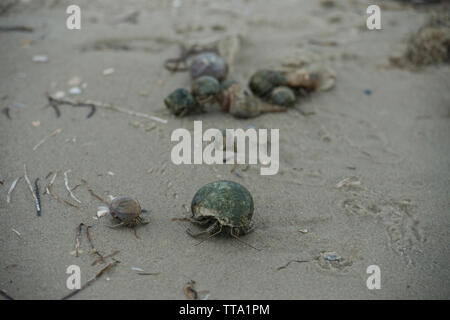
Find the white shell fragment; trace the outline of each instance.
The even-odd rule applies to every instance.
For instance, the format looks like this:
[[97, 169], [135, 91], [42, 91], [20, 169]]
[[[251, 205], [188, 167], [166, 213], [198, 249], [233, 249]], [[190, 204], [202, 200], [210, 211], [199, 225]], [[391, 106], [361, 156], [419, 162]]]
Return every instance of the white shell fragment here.
[[69, 92], [69, 93], [73, 95], [77, 95], [82, 93], [81, 89], [78, 87], [74, 87], [70, 89]]
[[33, 56], [33, 61], [36, 62], [47, 62], [48, 60], [48, 56], [44, 55], [37, 55]]
[[97, 210], [97, 217], [100, 218], [107, 214], [108, 212], [109, 214], [109, 208], [105, 206], [99, 206]]
[[105, 76], [113, 74], [115, 72], [114, 68], [108, 68], [103, 70], [103, 75]]

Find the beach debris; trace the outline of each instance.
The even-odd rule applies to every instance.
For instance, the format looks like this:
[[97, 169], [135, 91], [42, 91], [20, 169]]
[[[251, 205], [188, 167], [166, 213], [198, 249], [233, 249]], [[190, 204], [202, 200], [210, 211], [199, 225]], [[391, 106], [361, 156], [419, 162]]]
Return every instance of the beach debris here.
[[2, 109], [2, 113], [10, 120], [12, 120], [11, 116], [10, 115], [10, 111], [9, 107], [5, 107]]
[[9, 300], [14, 300], [14, 298], [12, 298], [9, 294], [8, 296], [7, 292], [2, 289], [0, 289], [0, 295]]
[[78, 87], [73, 87], [69, 89], [69, 93], [72, 95], [78, 95], [82, 93], [82, 90]]
[[21, 233], [15, 229], [13, 228], [10, 229], [15, 233], [20, 237], [21, 237]]
[[109, 207], [109, 211], [112, 217], [120, 221], [120, 223], [109, 227], [113, 228], [117, 227], [124, 226], [132, 227], [135, 235], [138, 239], [135, 228], [137, 223], [144, 224], [149, 224], [141, 217], [142, 211], [139, 202], [129, 197], [124, 196], [122, 197], [117, 197], [113, 199]]
[[222, 57], [215, 53], [211, 52], [205, 52], [195, 56], [192, 61], [189, 69], [192, 79], [198, 78], [202, 76], [210, 76], [215, 78], [220, 81], [225, 79], [227, 75], [228, 71], [228, 65]]
[[103, 203], [108, 206], [108, 212], [109, 210], [109, 205], [111, 205], [96, 193], [94, 191], [92, 188], [85, 179], [81, 179], [81, 182], [85, 185], [92, 196], [96, 198]]
[[325, 252], [324, 251], [323, 256], [325, 259], [325, 260], [330, 261], [337, 261], [341, 260], [341, 256], [339, 255], [335, 252]]
[[353, 176], [353, 177], [346, 178], [342, 180], [335, 185], [336, 188], [348, 187], [360, 185], [361, 183], [358, 178]]
[[224, 93], [222, 108], [223, 111], [226, 111], [236, 118], [253, 118], [265, 113], [282, 112], [286, 112], [287, 108], [266, 103], [262, 101], [256, 97], [252, 95], [239, 84], [232, 84]]
[[196, 282], [192, 280], [185, 285], [183, 290], [184, 290], [185, 295], [188, 300], [197, 300], [198, 298], [198, 294], [194, 287]]
[[75, 249], [75, 256], [78, 257], [79, 255], [79, 250], [81, 243], [82, 226], [83, 228], [84, 224], [82, 223], [81, 222], [77, 228], [76, 238]]
[[37, 197], [29, 179], [27, 172], [27, 168], [25, 163], [24, 165], [24, 178], [27, 183], [28, 186], [33, 198], [35, 201], [37, 213], [37, 216], [40, 216], [41, 214], [40, 201]]
[[90, 285], [97, 280], [108, 270], [120, 263], [120, 261], [116, 260], [110, 263], [98, 272], [94, 277], [90, 279], [79, 289], [77, 289], [73, 291], [67, 295], [62, 298], [63, 301], [72, 297], [76, 294], [88, 287]]
[[189, 229], [186, 230], [189, 235], [193, 237], [197, 237], [201, 235], [209, 236], [195, 245], [197, 245], [210, 238], [215, 236], [224, 231], [237, 240], [257, 250], [260, 250], [240, 239], [239, 236], [244, 235], [250, 232], [252, 228], [251, 219], [253, 215], [254, 207], [253, 199], [249, 191], [242, 185], [232, 181], [221, 180], [207, 184], [198, 190], [194, 196], [191, 205], [192, 217], [191, 222], [201, 225], [209, 225], [205, 230], [195, 234]]
[[75, 107], [90, 107], [91, 110], [87, 117], [88, 118], [92, 117], [95, 112], [97, 107], [98, 108], [123, 113], [131, 116], [140, 117], [166, 124], [167, 120], [157, 117], [123, 108], [114, 106], [106, 103], [93, 101], [89, 100], [84, 101], [74, 100], [68, 98], [64, 99], [59, 99], [55, 97], [50, 95], [47, 93], [46, 95], [50, 105], [53, 106], [54, 104], [59, 105], [69, 105]]
[[104, 263], [104, 260], [108, 258], [112, 257], [116, 255], [121, 252], [118, 250], [116, 250], [111, 253], [107, 255], [99, 257], [98, 259], [91, 263], [92, 266], [96, 265], [96, 264], [101, 262]]
[[90, 250], [89, 254], [92, 255], [96, 254], [96, 255], [100, 258], [95, 261], [100, 260], [100, 262], [104, 263], [105, 262], [104, 259], [105, 259], [101, 253], [94, 247], [90, 234], [89, 229], [93, 226], [86, 226], [86, 233], [89, 244], [91, 249]]
[[37, 55], [33, 56], [33, 58], [34, 63], [35, 62], [39, 62], [43, 63], [49, 61], [48, 56], [44, 55]]
[[39, 127], [41, 123], [39, 122], [41, 121], [32, 121], [32, 126], [37, 127]]
[[446, 14], [433, 14], [428, 20], [416, 33], [410, 35], [406, 42], [406, 47], [400, 52], [391, 56], [390, 59], [390, 64], [397, 67], [415, 69], [432, 64], [445, 63], [450, 63], [450, 17]]
[[33, 151], [36, 151], [39, 146], [43, 144], [47, 139], [56, 135], [62, 132], [62, 129], [60, 128], [58, 128], [49, 135], [45, 137], [41, 140], [33, 147]]
[[38, 184], [39, 178], [36, 178], [34, 184], [34, 190], [37, 201], [37, 207], [39, 207], [38, 214], [39, 217], [41, 209], [41, 204], [40, 195], [39, 186]]
[[51, 188], [58, 174], [58, 170], [57, 172], [55, 172], [49, 184], [46, 185], [46, 189], [45, 193], [49, 195], [59, 202], [66, 204], [77, 209], [81, 209], [81, 207], [68, 201], [64, 199], [62, 199], [51, 191]]
[[287, 268], [290, 264], [294, 262], [297, 263], [303, 263], [310, 262], [310, 260], [291, 260], [289, 261], [285, 264], [286, 265], [281, 266], [276, 269], [277, 271]]
[[0, 26], [0, 32], [17, 32], [32, 33], [34, 30], [34, 28], [28, 26], [22, 25], [15, 25], [13, 26]]
[[12, 183], [8, 191], [6, 200], [9, 205], [11, 198], [11, 194], [15, 188], [18, 182], [21, 178], [22, 177], [19, 177], [15, 179]]
[[189, 114], [203, 112], [203, 106], [198, 103], [195, 99], [193, 95], [186, 89], [182, 88], [178, 88], [167, 96], [164, 101], [165, 104], [171, 113], [178, 117], [182, 117]]
[[81, 201], [73, 194], [72, 190], [69, 185], [68, 177], [68, 173], [72, 172], [71, 171], [71, 169], [70, 169], [64, 172], [64, 180], [66, 188], [68, 191], [72, 199], [74, 199], [76, 201], [81, 204]]
[[108, 68], [103, 70], [103, 75], [105, 76], [113, 74], [115, 71], [115, 69], [113, 68]]
[[308, 233], [308, 229], [304, 228], [300, 228], [299, 230], [298, 228], [298, 232], [303, 233], [301, 234], [305, 234]]
[[100, 218], [104, 216], [105, 215], [110, 212], [108, 207], [103, 206], [99, 206], [97, 210], [97, 217]]

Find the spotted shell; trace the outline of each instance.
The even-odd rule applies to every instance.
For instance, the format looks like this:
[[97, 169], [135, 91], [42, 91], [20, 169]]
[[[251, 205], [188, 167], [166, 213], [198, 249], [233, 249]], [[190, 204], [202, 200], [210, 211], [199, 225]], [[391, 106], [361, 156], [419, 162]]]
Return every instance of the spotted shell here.
[[201, 107], [196, 100], [192, 94], [186, 89], [182, 88], [178, 88], [171, 93], [165, 98], [164, 102], [166, 106], [170, 111], [173, 114], [177, 116], [183, 116], [187, 114], [196, 112], [201, 110]]
[[254, 94], [260, 97], [266, 97], [274, 88], [279, 86], [286, 85], [287, 81], [286, 77], [281, 73], [276, 71], [268, 70], [259, 70], [252, 75], [249, 82], [249, 87]]
[[289, 107], [293, 106], [296, 100], [296, 97], [294, 93], [290, 88], [283, 86], [275, 88], [271, 93], [270, 100], [271, 104], [282, 106]]

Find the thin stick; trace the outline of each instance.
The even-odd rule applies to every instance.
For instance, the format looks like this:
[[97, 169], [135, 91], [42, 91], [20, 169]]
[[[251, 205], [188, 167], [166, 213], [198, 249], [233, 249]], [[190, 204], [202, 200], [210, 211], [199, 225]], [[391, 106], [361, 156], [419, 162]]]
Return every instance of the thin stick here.
[[74, 106], [74, 107], [79, 106], [89, 106], [92, 108], [100, 108], [104, 109], [118, 112], [126, 114], [133, 116], [140, 117], [166, 124], [167, 120], [163, 119], [143, 113], [123, 108], [118, 107], [105, 103], [88, 100], [84, 101], [80, 101], [72, 100], [68, 98], [64, 99], [59, 99], [48, 94], [47, 95], [50, 104], [62, 104]]
[[244, 241], [237, 236], [232, 233], [230, 233], [232, 237], [233, 237], [242, 243], [245, 244], [250, 247], [258, 251], [260, 251], [262, 250], [255, 247]]
[[75, 196], [72, 191], [70, 187], [69, 188], [68, 176], [67, 174], [72, 171], [70, 169], [64, 172], [64, 179], [66, 188], [68, 191], [70, 195], [73, 199], [79, 203], [81, 203], [81, 201], [75, 197]]
[[93, 191], [92, 187], [88, 184], [86, 180], [82, 179], [81, 180], [83, 184], [85, 184], [88, 190], [91, 194], [91, 195], [99, 200], [103, 203], [107, 205], [109, 207], [110, 204], [107, 202], [101, 197]]
[[26, 164], [24, 164], [24, 177], [26, 181], [30, 191], [32, 195], [34, 200], [35, 200], [37, 212], [37, 215], [40, 216], [40, 205], [32, 186], [27, 174], [27, 171]]
[[38, 216], [40, 216], [41, 201], [40, 199], [39, 186], [38, 184], [39, 178], [36, 178], [35, 182], [34, 183], [35, 187], [34, 192], [35, 190], [35, 194], [37, 201], [37, 203], [39, 207]]
[[81, 243], [81, 239], [82, 227], [85, 225], [82, 223], [80, 223], [78, 227], [78, 229], [76, 237], [75, 254], [76, 257], [80, 256], [79, 255], [79, 250]]
[[277, 268], [277, 271], [283, 269], [287, 268], [289, 265], [289, 264], [293, 262], [302, 263], [311, 262], [308, 260], [290, 260], [289, 262], [284, 265], [280, 267]]
[[75, 290], [69, 294], [63, 297], [62, 300], [64, 300], [68, 299], [72, 297], [76, 294], [83, 290], [93, 283], [95, 281], [101, 277], [106, 271], [121, 262], [116, 260], [110, 263], [98, 272], [94, 277], [89, 280], [79, 289]]
[[121, 252], [118, 250], [116, 250], [111, 253], [105, 256], [103, 256], [94, 261], [91, 265], [93, 266], [100, 262], [104, 262], [104, 259], [112, 257]]
[[91, 249], [90, 254], [94, 254], [94, 253], [101, 258], [97, 260], [100, 260], [103, 264], [104, 262], [104, 258], [102, 254], [95, 248], [91, 239], [89, 229], [93, 226], [87, 226], [86, 228], [86, 232], [87, 236]]
[[47, 139], [60, 133], [62, 130], [63, 129], [59, 128], [57, 129], [49, 135], [45, 137], [40, 141], [33, 147], [33, 151], [34, 151], [47, 140]]
[[58, 173], [58, 170], [54, 175], [50, 182], [46, 187], [46, 193], [53, 197], [56, 200], [62, 203], [68, 204], [69, 205], [77, 209], [81, 209], [82, 208], [77, 205], [73, 204], [70, 202], [64, 199], [59, 198], [58, 196], [51, 191], [51, 187], [53, 184], [55, 180]]
[[11, 197], [10, 196], [14, 189], [15, 189], [17, 182], [22, 178], [20, 177], [19, 177], [15, 179], [11, 185], [11, 186], [7, 194], [7, 198], [6, 200], [9, 205], [10, 202]]
[[13, 298], [6, 293], [3, 289], [0, 289], [0, 295], [1, 295], [7, 299], [10, 300], [14, 300], [14, 298]]

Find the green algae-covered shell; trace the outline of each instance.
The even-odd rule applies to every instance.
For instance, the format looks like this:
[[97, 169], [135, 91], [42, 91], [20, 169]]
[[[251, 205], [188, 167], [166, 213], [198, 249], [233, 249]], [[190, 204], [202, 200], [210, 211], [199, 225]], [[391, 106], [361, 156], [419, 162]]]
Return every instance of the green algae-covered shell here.
[[222, 91], [226, 91], [230, 86], [231, 88], [231, 85], [239, 83], [236, 80], [232, 79], [227, 79], [221, 82], [221, 87]]
[[111, 214], [113, 218], [116, 218], [124, 222], [129, 222], [134, 220], [140, 216], [142, 211], [140, 204], [135, 200], [129, 197], [124, 196], [122, 197], [117, 197], [113, 199], [110, 205], [109, 209]]
[[270, 100], [272, 104], [282, 106], [289, 107], [293, 106], [296, 100], [296, 97], [294, 92], [290, 88], [283, 86], [282, 87], [278, 87], [273, 90], [271, 94]]
[[194, 112], [199, 110], [199, 106], [196, 100], [192, 94], [187, 90], [183, 88], [178, 88], [167, 96], [164, 101], [165, 105], [173, 114], [177, 116], [184, 115], [189, 113]]
[[210, 52], [205, 52], [207, 53], [202, 53], [195, 56], [191, 63], [190, 68], [190, 74], [193, 79], [203, 76], [210, 76], [215, 78], [220, 81], [226, 78], [228, 71], [228, 66], [224, 59], [214, 53]]
[[250, 79], [249, 83], [249, 87], [255, 95], [262, 97], [266, 96], [276, 87], [284, 85], [287, 83], [286, 77], [281, 73], [276, 71], [268, 70], [260, 70], [255, 72]]
[[223, 180], [210, 183], [199, 189], [192, 200], [191, 207], [193, 218], [199, 220], [210, 217], [218, 220], [221, 225], [239, 229], [244, 233], [248, 230], [254, 209], [254, 204], [253, 199], [249, 191], [244, 187], [236, 182]]
[[210, 76], [202, 76], [193, 81], [192, 88], [192, 93], [198, 102], [203, 101], [209, 98], [214, 98], [221, 93], [221, 88], [220, 84], [217, 79]]

